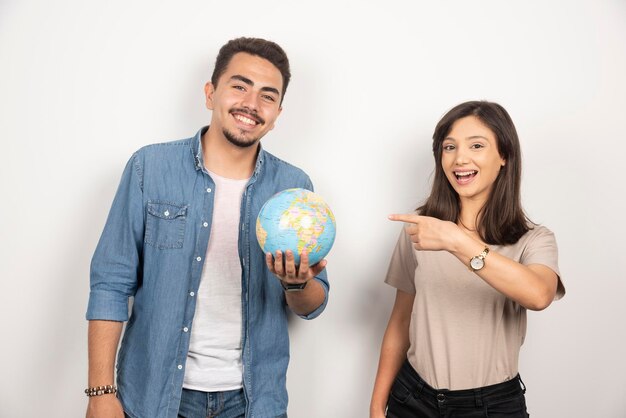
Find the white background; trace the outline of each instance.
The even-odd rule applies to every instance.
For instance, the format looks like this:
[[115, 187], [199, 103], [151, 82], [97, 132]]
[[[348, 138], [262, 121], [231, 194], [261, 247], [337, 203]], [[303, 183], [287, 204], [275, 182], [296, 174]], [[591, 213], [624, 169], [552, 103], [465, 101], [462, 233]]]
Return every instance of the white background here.
[[275, 1], [53, 1], [0, 0], [0, 275], [1, 341], [0, 417], [84, 417], [87, 365], [85, 312], [88, 293], [88, 266], [125, 162], [134, 150], [145, 144], [191, 136], [211, 118], [203, 103], [203, 84], [209, 79], [216, 53], [227, 40], [241, 35], [265, 37], [280, 42], [291, 58], [293, 78], [276, 129], [262, 141], [268, 150], [306, 170], [337, 216], [338, 236], [329, 260], [332, 300], [319, 320], [291, 322], [292, 360], [288, 375], [291, 417], [366, 417], [382, 337], [395, 291], [382, 283], [400, 225], [386, 221], [389, 213], [410, 211], [426, 197], [433, 165], [429, 142], [436, 122], [452, 106], [469, 99], [490, 99], [506, 106], [518, 127], [524, 155], [523, 202], [531, 218], [556, 232], [567, 296], [543, 312], [529, 314], [529, 329], [520, 364], [531, 416], [555, 418], [622, 418], [626, 416], [625, 198], [626, 154], [624, 127], [626, 104], [626, 1], [361, 1], [303, 2]]

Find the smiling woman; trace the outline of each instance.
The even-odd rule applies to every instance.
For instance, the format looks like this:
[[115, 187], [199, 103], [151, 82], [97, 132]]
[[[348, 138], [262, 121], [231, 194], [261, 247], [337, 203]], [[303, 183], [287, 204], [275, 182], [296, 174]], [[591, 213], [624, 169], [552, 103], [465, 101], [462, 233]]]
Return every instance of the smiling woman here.
[[521, 151], [518, 135], [512, 120], [504, 108], [496, 103], [475, 101], [464, 103], [453, 108], [439, 122], [433, 135], [433, 153], [436, 161], [434, 181], [431, 195], [419, 210], [421, 214], [459, 223], [479, 232], [488, 243], [514, 244], [530, 227], [521, 205], [520, 193], [521, 185]]
[[396, 300], [383, 341], [378, 371], [370, 411], [370, 417], [386, 417], [437, 417], [444, 413], [457, 417], [512, 417], [527, 416], [523, 384], [518, 373], [518, 356], [526, 331], [526, 309], [541, 310], [564, 294], [558, 268], [556, 242], [551, 231], [528, 220], [520, 204], [520, 181], [521, 169], [519, 140], [511, 118], [499, 104], [487, 102], [466, 102], [450, 110], [437, 125], [433, 137], [433, 151], [436, 164], [435, 177], [431, 195], [415, 214], [391, 215], [389, 219], [409, 224], [402, 232], [391, 261], [386, 282], [397, 289]]
[[505, 159], [501, 157], [498, 150], [496, 137], [490, 129], [475, 116], [467, 116], [455, 122], [450, 132], [443, 142], [443, 151], [441, 159], [441, 164], [448, 180], [460, 198], [464, 201], [462, 205], [468, 205], [471, 200], [477, 201], [480, 206], [485, 202], [498, 175], [500, 170], [505, 164]]

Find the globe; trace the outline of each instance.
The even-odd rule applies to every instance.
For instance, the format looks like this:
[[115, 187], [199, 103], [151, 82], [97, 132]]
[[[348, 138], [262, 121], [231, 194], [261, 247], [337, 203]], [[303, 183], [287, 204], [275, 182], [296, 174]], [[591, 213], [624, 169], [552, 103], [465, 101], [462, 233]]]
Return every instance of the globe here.
[[300, 264], [300, 255], [304, 249], [309, 256], [309, 265], [314, 265], [323, 259], [329, 252], [334, 242], [336, 233], [336, 224], [334, 216], [329, 207], [320, 196], [308, 190], [301, 188], [295, 188], [282, 191], [271, 197], [263, 206], [258, 215], [256, 225], [256, 233], [259, 244], [265, 253], [269, 252], [275, 255], [277, 250], [284, 252], [289, 249], [293, 252], [296, 265]]

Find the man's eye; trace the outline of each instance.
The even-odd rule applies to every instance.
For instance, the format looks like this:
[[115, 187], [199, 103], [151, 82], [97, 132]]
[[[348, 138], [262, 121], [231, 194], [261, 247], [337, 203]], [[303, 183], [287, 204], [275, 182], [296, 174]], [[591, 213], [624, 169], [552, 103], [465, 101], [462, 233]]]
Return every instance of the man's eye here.
[[268, 95], [264, 95], [261, 97], [266, 100], [271, 102], [275, 102], [277, 100], [272, 96]]
[[241, 91], [245, 91], [245, 88], [243, 86], [239, 85], [234, 85], [233, 88]]

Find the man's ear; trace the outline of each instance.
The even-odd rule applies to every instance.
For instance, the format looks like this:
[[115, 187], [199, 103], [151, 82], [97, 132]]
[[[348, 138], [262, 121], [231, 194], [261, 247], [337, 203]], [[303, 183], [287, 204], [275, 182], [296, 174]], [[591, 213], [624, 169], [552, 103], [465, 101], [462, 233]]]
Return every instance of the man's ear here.
[[282, 107], [281, 105], [278, 110], [278, 114], [277, 117], [274, 122], [270, 128], [271, 131], [274, 128], [276, 120], [277, 120], [281, 113], [283, 108]]
[[213, 96], [215, 91], [215, 87], [210, 81], [206, 83], [204, 88], [206, 101], [206, 105], [207, 109], [212, 110], [213, 110]]

